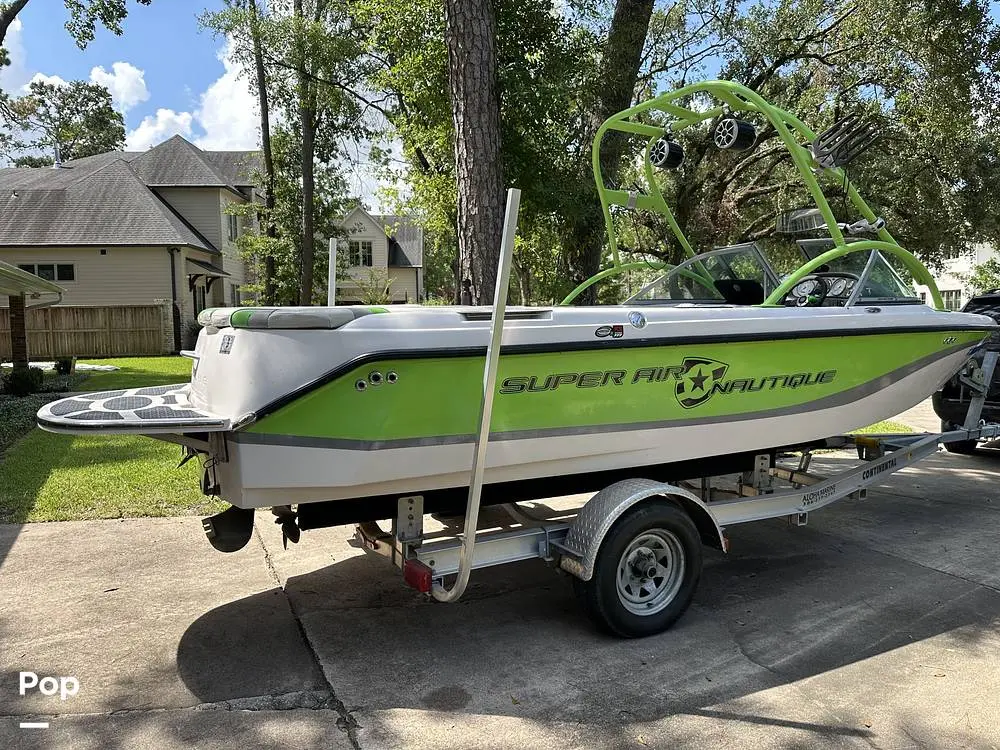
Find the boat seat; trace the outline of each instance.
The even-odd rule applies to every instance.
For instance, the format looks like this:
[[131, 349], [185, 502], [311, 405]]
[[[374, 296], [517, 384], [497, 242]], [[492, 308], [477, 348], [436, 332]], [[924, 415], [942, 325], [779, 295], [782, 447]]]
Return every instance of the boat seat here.
[[250, 329], [336, 329], [359, 318], [369, 314], [386, 312], [385, 308], [354, 306], [336, 307], [300, 307], [208, 308], [199, 313], [198, 322], [203, 326], [243, 328]]
[[762, 304], [766, 297], [763, 286], [757, 281], [753, 279], [718, 279], [713, 282], [717, 290], [729, 304], [745, 306]]

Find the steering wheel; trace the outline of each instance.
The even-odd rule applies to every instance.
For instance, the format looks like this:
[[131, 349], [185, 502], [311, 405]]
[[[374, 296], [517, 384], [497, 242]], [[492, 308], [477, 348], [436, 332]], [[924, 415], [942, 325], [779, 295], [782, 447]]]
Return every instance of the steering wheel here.
[[821, 306], [829, 292], [829, 286], [823, 274], [808, 274], [798, 281], [786, 297], [785, 304], [801, 307]]
[[786, 297], [785, 304], [802, 307], [811, 306], [821, 306], [828, 297], [847, 298], [845, 287], [843, 283], [838, 291], [837, 280], [849, 280], [855, 284], [860, 280], [859, 276], [853, 273], [840, 271], [821, 271], [803, 277], [793, 288]]

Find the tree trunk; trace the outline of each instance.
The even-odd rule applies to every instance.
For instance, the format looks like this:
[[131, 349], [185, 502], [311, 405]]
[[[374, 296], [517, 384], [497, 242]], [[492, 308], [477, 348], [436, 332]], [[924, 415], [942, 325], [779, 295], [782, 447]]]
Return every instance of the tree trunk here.
[[25, 295], [10, 295], [9, 302], [10, 334], [11, 340], [11, 357], [14, 370], [28, 369], [28, 355], [26, 326]]
[[9, 27], [23, 7], [27, 4], [28, 0], [14, 0], [13, 2], [0, 4], [0, 45], [2, 45]]
[[499, 101], [496, 76], [496, 16], [492, 0], [445, 0], [445, 33], [448, 52], [449, 86], [455, 132], [455, 151], [458, 197], [458, 236], [461, 289], [468, 281], [472, 304], [489, 304], [493, 302], [503, 223], [503, 178], [501, 160]]
[[[261, 127], [261, 147], [265, 175], [264, 195], [265, 211], [265, 236], [273, 239], [278, 237], [273, 217], [275, 203], [274, 194], [274, 169], [269, 120], [269, 98], [260, 35], [260, 19], [256, 0], [250, 0], [251, 24], [250, 30], [252, 39]], [[274, 305], [276, 289], [275, 282], [275, 259], [269, 250], [264, 259], [264, 267], [263, 304]]]
[[[306, 68], [304, 30], [299, 29], [296, 53], [296, 66], [298, 93], [298, 104], [301, 133], [302, 206], [302, 236], [299, 305], [312, 305], [315, 239], [314, 234], [314, 211], [315, 207], [314, 188], [315, 120], [316, 116], [312, 82]], [[294, 0], [293, 13], [304, 24], [302, 0]]]
[[[647, 34], [654, 4], [654, 0], [617, 0], [615, 10], [598, 73], [594, 112], [590, 113], [589, 133], [591, 138], [606, 119], [631, 105], [640, 66], [643, 47]], [[586, 204], [568, 231], [570, 243], [569, 264], [571, 280], [575, 286], [599, 271], [605, 238], [605, 225], [598, 195], [594, 187], [588, 148], [585, 162], [582, 166], [584, 184], [592, 186], [584, 192]], [[600, 155], [601, 170], [606, 184], [615, 183], [626, 144], [625, 135], [611, 130], [604, 138]], [[596, 304], [596, 287], [592, 286], [577, 298], [577, 304]]]

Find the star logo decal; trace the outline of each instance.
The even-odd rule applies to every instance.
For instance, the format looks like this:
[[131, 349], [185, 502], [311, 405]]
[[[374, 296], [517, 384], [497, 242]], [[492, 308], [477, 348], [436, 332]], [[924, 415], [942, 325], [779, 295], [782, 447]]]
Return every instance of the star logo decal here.
[[728, 364], [707, 358], [697, 357], [684, 358], [682, 364], [683, 370], [675, 386], [675, 394], [679, 404], [685, 409], [694, 408], [707, 401], [714, 394], [714, 385], [722, 381], [728, 369]]

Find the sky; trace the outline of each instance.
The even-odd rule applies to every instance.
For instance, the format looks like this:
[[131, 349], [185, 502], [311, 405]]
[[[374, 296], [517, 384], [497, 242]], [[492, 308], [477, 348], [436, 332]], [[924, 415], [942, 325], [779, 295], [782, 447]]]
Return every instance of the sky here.
[[35, 77], [88, 80], [106, 85], [125, 119], [128, 150], [144, 150], [178, 133], [201, 147], [214, 150], [255, 149], [258, 145], [258, 122], [254, 99], [240, 68], [227, 55], [227, 41], [199, 28], [197, 17], [203, 10], [220, 8], [221, 0], [161, 0], [145, 7], [129, 2], [130, 13], [123, 25], [123, 35], [118, 37], [98, 26], [95, 40], [81, 52], [63, 26], [68, 16], [63, 3], [56, 0], [30, 0], [9, 30], [4, 46], [9, 50], [12, 65], [0, 72], [0, 88], [14, 96]]

